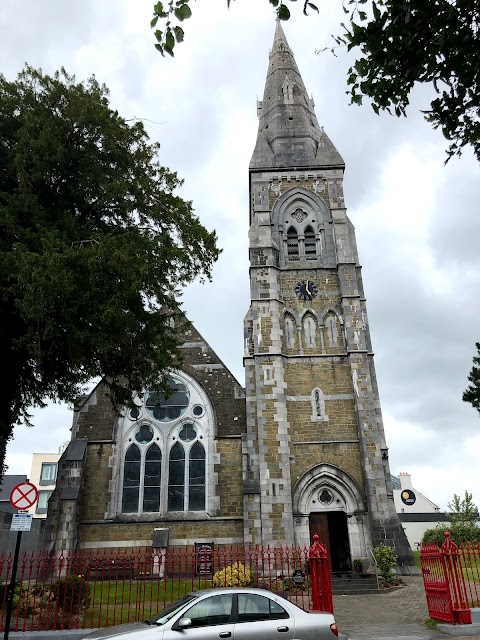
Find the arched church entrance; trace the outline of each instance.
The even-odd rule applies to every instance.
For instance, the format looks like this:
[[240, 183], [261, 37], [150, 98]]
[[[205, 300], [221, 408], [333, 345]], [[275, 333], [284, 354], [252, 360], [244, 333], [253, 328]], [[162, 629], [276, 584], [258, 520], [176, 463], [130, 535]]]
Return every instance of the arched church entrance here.
[[309, 469], [297, 482], [294, 489], [294, 506], [295, 542], [301, 545], [310, 545], [313, 541], [313, 536], [317, 534], [320, 542], [326, 546], [330, 560], [332, 572], [351, 571], [353, 557], [366, 558], [369, 545], [368, 527], [364, 527], [364, 503], [361, 492], [353, 479], [339, 468], [329, 464], [320, 464]]
[[333, 511], [324, 513], [320, 512], [314, 512], [309, 514], [309, 521], [310, 543], [313, 543], [314, 534], [318, 534], [319, 542], [325, 545], [330, 559], [330, 565], [333, 572], [352, 571], [352, 561], [347, 523], [347, 517], [345, 511]]

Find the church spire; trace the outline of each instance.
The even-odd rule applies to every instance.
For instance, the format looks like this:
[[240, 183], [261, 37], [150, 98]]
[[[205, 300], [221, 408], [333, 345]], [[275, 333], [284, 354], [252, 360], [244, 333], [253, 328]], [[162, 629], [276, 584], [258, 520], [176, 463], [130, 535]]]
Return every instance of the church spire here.
[[256, 145], [249, 168], [272, 168], [321, 167], [344, 166], [343, 160], [328, 137], [318, 123], [314, 110], [313, 99], [309, 98], [292, 52], [289, 46], [280, 21], [277, 20], [273, 45], [271, 49], [263, 99], [258, 105], [259, 126]]

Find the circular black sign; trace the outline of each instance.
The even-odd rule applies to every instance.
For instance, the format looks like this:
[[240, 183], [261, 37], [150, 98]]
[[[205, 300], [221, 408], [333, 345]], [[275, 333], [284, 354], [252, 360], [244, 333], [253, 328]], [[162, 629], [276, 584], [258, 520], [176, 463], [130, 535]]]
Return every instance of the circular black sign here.
[[416, 500], [416, 496], [415, 496], [414, 492], [408, 489], [405, 489], [401, 491], [401, 499], [403, 503], [407, 505], [411, 505], [415, 504]]
[[304, 572], [298, 569], [292, 572], [292, 581], [295, 586], [300, 586], [304, 584], [306, 579], [306, 576]]

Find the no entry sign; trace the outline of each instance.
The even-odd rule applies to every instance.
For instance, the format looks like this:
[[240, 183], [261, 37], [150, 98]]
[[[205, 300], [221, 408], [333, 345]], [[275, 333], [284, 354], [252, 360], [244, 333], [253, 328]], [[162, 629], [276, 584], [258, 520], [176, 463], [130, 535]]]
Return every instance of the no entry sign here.
[[38, 491], [35, 485], [29, 482], [22, 482], [13, 488], [10, 495], [10, 502], [13, 507], [20, 510], [25, 510], [31, 507], [38, 500]]

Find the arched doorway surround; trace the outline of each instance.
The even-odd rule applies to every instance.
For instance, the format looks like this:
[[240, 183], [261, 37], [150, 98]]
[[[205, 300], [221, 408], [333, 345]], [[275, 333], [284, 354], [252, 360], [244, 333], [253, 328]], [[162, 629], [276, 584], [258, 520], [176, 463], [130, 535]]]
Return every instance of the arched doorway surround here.
[[362, 494], [353, 478], [336, 466], [328, 464], [313, 465], [296, 483], [293, 492], [295, 543], [302, 546], [310, 544], [313, 533], [318, 533], [322, 542], [328, 545], [332, 560], [332, 569], [348, 569], [353, 558], [367, 558], [367, 550], [371, 545], [368, 527], [364, 526], [365, 510]]

